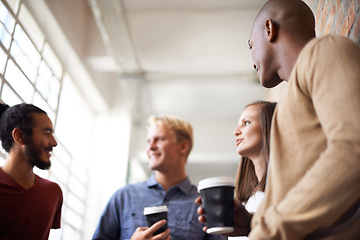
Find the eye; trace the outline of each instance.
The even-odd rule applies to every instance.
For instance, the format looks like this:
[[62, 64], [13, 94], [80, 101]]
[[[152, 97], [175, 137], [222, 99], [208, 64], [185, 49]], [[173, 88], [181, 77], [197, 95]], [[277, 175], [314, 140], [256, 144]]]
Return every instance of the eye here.
[[49, 131], [48, 131], [44, 131], [44, 135], [47, 136], [49, 136], [53, 133]]
[[246, 125], [248, 125], [252, 122], [248, 121], [244, 121], [245, 126]]
[[249, 38], [248, 43], [249, 48], [251, 51], [252, 47], [253, 47], [251, 42]]

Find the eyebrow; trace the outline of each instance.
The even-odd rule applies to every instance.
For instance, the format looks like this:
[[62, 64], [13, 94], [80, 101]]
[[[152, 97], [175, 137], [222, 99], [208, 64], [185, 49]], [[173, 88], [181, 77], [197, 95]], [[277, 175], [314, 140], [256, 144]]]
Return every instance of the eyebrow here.
[[54, 130], [51, 128], [47, 127], [42, 130], [43, 131], [54, 133]]
[[243, 122], [245, 121], [252, 120], [256, 119], [257, 118], [252, 116], [248, 116], [239, 120]]

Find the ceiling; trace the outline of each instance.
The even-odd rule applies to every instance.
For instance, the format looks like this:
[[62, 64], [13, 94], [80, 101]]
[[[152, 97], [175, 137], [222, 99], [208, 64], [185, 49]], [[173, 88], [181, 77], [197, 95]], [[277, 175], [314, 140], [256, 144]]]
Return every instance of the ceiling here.
[[[194, 183], [205, 177], [220, 175], [235, 175], [239, 158], [235, 152], [234, 138], [232, 133], [242, 109], [247, 104], [252, 101], [265, 98], [265, 91], [259, 84], [255, 73], [247, 43], [254, 18], [266, 0], [179, 0], [175, 1], [163, 0], [89, 0], [90, 6], [107, 51], [109, 60], [92, 58], [88, 60], [92, 69], [102, 72], [115, 72], [118, 80], [124, 82], [124, 86], [135, 85], [136, 90], [131, 92], [134, 103], [134, 115], [141, 124], [150, 114], [175, 114], [190, 121], [194, 128], [195, 144], [187, 166], [187, 172]], [[145, 171], [148, 166], [141, 143], [136, 153]]]
[[[90, 76], [82, 73], [81, 64], [70, 73], [81, 79], [88, 77], [91, 81], [84, 83], [78, 83], [89, 101], [99, 111], [116, 107], [116, 96], [120, 94], [113, 85], [120, 84], [132, 108], [132, 113], [135, 125], [143, 127], [147, 117], [153, 114], [175, 114], [191, 122], [194, 128], [194, 147], [187, 165], [189, 175], [194, 183], [204, 177], [220, 175], [235, 175], [239, 157], [235, 152], [235, 143], [232, 133], [242, 109], [252, 101], [266, 98], [267, 91], [258, 83], [247, 43], [254, 18], [266, 0], [260, 0], [76, 0], [35, 0], [38, 2], [45, 1], [62, 29], [68, 37], [61, 42], [69, 42], [70, 47], [66, 50], [63, 45], [59, 46], [60, 53], [67, 57], [75, 50]], [[141, 130], [133, 143], [141, 142], [137, 146], [133, 146], [132, 158], [140, 159], [140, 165], [147, 169], [143, 141], [146, 133]], [[38, 3], [37, 7], [28, 6], [34, 12], [38, 11], [38, 15], [46, 19], [44, 23], [51, 22], [50, 16], [44, 16], [43, 11]], [[52, 25], [50, 37], [59, 42], [61, 38], [55, 35]], [[73, 62], [64, 62], [65, 67], [75, 64], [76, 57]]]
[[[144, 115], [156, 113], [171, 113], [178, 114], [184, 117], [221, 117], [238, 116], [239, 112], [227, 107], [237, 103], [241, 110], [245, 103], [262, 96], [263, 92], [256, 77], [247, 43], [253, 20], [258, 11], [266, 0], [184, 0], [180, 1], [156, 0], [89, 0], [90, 5], [97, 25], [104, 41], [109, 58], [105, 61], [104, 57], [100, 58], [87, 58], [91, 68], [101, 72], [117, 72], [117, 78], [123, 81], [140, 82], [140, 99], [136, 99], [143, 108]], [[259, 88], [255, 93], [253, 88]]]

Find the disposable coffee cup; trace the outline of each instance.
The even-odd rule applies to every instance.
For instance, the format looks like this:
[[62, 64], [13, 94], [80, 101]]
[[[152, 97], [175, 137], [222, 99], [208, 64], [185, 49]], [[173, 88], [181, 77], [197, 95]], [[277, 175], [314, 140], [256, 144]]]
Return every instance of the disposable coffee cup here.
[[[167, 217], [168, 209], [166, 205], [162, 205], [164, 206], [159, 206], [145, 207], [143, 212], [146, 217], [149, 228], [150, 227], [157, 222], [164, 219], [167, 220]], [[167, 223], [163, 226], [152, 235], [155, 235], [160, 234], [166, 230], [168, 226]]]
[[235, 186], [232, 178], [226, 177], [214, 177], [201, 180], [198, 186], [198, 192], [200, 193], [205, 214], [207, 229], [207, 233], [212, 234], [222, 234], [229, 233], [234, 231], [234, 188]]

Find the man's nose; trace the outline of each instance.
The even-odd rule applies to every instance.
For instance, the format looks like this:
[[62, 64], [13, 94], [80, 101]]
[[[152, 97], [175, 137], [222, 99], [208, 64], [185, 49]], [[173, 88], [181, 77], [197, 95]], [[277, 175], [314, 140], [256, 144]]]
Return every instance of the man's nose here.
[[155, 143], [156, 142], [152, 140], [148, 140], [147, 147], [147, 149], [154, 149], [156, 147]]
[[52, 136], [52, 146], [55, 147], [58, 145], [58, 144], [54, 136]]

